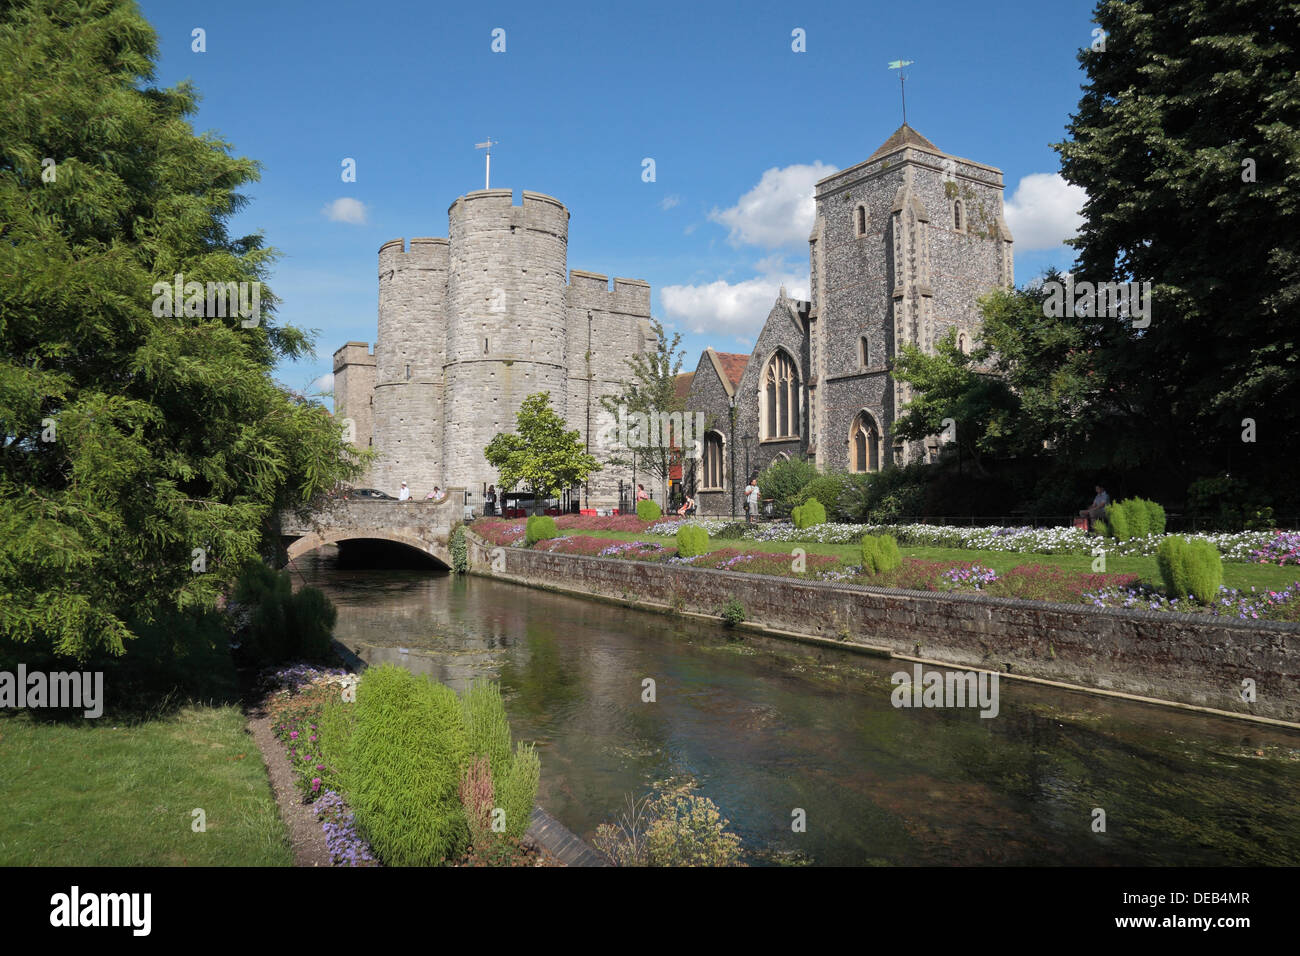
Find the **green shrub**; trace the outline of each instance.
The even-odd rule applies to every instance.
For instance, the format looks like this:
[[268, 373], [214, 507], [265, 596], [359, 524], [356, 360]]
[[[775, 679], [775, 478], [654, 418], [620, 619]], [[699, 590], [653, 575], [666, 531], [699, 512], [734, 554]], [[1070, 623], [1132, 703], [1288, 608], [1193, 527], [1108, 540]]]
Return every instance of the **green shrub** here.
[[804, 459], [781, 459], [772, 463], [760, 474], [759, 485], [765, 495], [773, 499], [775, 511], [782, 516], [788, 514], [796, 503], [800, 503], [799, 495], [806, 485], [819, 476], [816, 466], [812, 461]]
[[387, 866], [426, 866], [439, 864], [463, 851], [469, 841], [468, 826], [460, 800], [459, 784], [470, 755], [461, 702], [451, 689], [391, 664], [369, 668], [357, 689], [355, 724], [352, 732], [345, 775], [349, 785], [347, 796], [360, 830]]
[[753, 527], [744, 521], [734, 521], [728, 523], [713, 533], [712, 539], [742, 539]]
[[892, 571], [901, 565], [901, 555], [895, 537], [882, 533], [881, 535], [865, 535], [861, 543], [862, 565], [863, 571], [872, 575]]
[[730, 866], [736, 863], [740, 854], [740, 837], [725, 830], [729, 822], [721, 816], [717, 806], [709, 799], [695, 795], [673, 795], [660, 798], [650, 812], [653, 820], [646, 833], [647, 862], [652, 866]]
[[676, 535], [676, 543], [679, 556], [684, 557], [693, 557], [707, 553], [710, 549], [708, 532], [702, 527], [688, 524], [678, 528]]
[[350, 750], [355, 721], [356, 710], [354, 704], [343, 702], [341, 693], [334, 693], [325, 700], [316, 721], [318, 741], [317, 745], [321, 763], [325, 764], [327, 769], [321, 772], [323, 783], [322, 790], [331, 789], [346, 793], [350, 786], [347, 771], [350, 761]]
[[733, 627], [741, 623], [745, 620], [745, 611], [742, 603], [737, 599], [733, 597], [720, 609], [720, 614], [726, 626]]
[[798, 505], [813, 499], [819, 501], [828, 512], [838, 519], [844, 517], [840, 512], [841, 499], [852, 484], [854, 476], [842, 471], [831, 471], [822, 473], [806, 484], [796, 496]]
[[1169, 536], [1161, 542], [1157, 551], [1157, 562], [1169, 597], [1181, 599], [1190, 595], [1201, 604], [1209, 604], [1216, 600], [1223, 576], [1222, 557], [1211, 542]]
[[1140, 498], [1132, 498], [1125, 501], [1125, 512], [1128, 518], [1130, 534], [1132, 538], [1144, 538], [1149, 534], [1150, 524], [1150, 517], [1147, 502]]
[[469, 752], [474, 755], [487, 757], [495, 792], [500, 791], [511, 756], [511, 735], [507, 716], [498, 685], [488, 680], [480, 678], [473, 681], [461, 697], [463, 719]]
[[826, 523], [826, 509], [817, 498], [810, 498], [803, 504], [795, 507], [792, 512], [792, 518], [796, 528], [802, 529]]
[[464, 524], [457, 524], [449, 538], [449, 550], [452, 561], [451, 568], [452, 572], [458, 574], [468, 573], [468, 551], [466, 539], [466, 530]]
[[1094, 533], [1103, 537], [1107, 537], [1111, 536], [1111, 531], [1107, 521], [1103, 518], [1093, 518], [1091, 524]]
[[234, 599], [250, 610], [248, 643], [253, 656], [264, 662], [277, 663], [292, 660], [326, 660], [331, 654], [332, 632], [338, 613], [326, 594], [318, 588], [303, 587], [294, 593], [288, 570], [275, 571], [258, 561], [251, 561], [242, 569], [235, 588]]
[[1166, 516], [1165, 509], [1158, 503], [1149, 501], [1148, 505], [1150, 513], [1150, 533], [1154, 535], [1164, 535], [1166, 527]]
[[525, 542], [528, 547], [539, 541], [558, 537], [559, 532], [553, 517], [546, 515], [535, 515], [527, 518], [525, 530]]
[[653, 521], [657, 520], [661, 517], [662, 513], [660, 506], [652, 500], [647, 499], [637, 502], [636, 510], [637, 517], [644, 521]]
[[498, 778], [496, 794], [499, 807], [505, 810], [505, 836], [515, 840], [520, 839], [528, 828], [535, 803], [540, 779], [540, 761], [533, 744], [516, 744], [516, 749], [505, 774]]
[[1120, 541], [1131, 538], [1131, 529], [1126, 508], [1117, 503], [1112, 503], [1106, 508], [1105, 517], [1112, 536]]

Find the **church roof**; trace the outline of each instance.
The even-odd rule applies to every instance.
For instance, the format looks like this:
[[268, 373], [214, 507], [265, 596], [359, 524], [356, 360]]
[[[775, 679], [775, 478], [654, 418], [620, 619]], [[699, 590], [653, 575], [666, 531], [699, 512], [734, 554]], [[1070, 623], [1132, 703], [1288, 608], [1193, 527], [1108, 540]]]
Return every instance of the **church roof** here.
[[742, 378], [750, 356], [747, 354], [715, 352], [721, 368], [733, 387], [738, 386]]
[[938, 153], [943, 153], [932, 142], [905, 123], [876, 149], [865, 162], [869, 162], [907, 146], [913, 146], [929, 150]]
[[675, 376], [675, 394], [678, 399], [683, 400], [688, 397], [695, 372], [690, 373], [682, 373]]

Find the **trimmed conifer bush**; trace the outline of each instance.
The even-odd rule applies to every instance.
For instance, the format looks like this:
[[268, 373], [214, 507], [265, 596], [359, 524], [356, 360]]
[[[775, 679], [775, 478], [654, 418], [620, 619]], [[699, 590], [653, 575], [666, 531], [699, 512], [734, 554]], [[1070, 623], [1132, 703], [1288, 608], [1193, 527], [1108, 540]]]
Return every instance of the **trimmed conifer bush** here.
[[1112, 536], [1119, 540], [1126, 540], [1132, 536], [1126, 507], [1121, 504], [1112, 502], [1105, 511], [1105, 517]]
[[825, 523], [826, 519], [826, 511], [822, 503], [815, 498], [810, 498], [803, 504], [795, 507], [792, 511], [792, 519], [797, 529], [802, 529]]
[[710, 549], [708, 533], [704, 528], [696, 525], [684, 525], [677, 530], [676, 537], [676, 543], [679, 556], [684, 557], [693, 557], [707, 553]]
[[470, 755], [461, 702], [451, 689], [391, 664], [369, 668], [357, 689], [355, 722], [348, 751], [348, 795], [359, 829], [388, 866], [435, 866], [462, 852], [468, 843], [468, 826], [460, 800], [459, 784]]
[[636, 510], [637, 517], [644, 521], [652, 521], [657, 520], [661, 517], [662, 513], [660, 506], [652, 500], [647, 499], [637, 502]]
[[528, 827], [536, 800], [540, 777], [540, 760], [532, 744], [518, 743], [505, 774], [495, 775], [497, 805], [505, 811], [505, 836], [516, 840], [522, 837]]
[[1191, 596], [1201, 604], [1210, 604], [1217, 598], [1223, 575], [1222, 559], [1216, 547], [1208, 541], [1194, 540], [1178, 537], [1169, 537], [1161, 542], [1157, 551], [1157, 561], [1169, 598], [1182, 598]]
[[1154, 535], [1164, 535], [1166, 527], [1166, 514], [1164, 508], [1157, 502], [1149, 501], [1147, 502], [1150, 513], [1150, 533]]
[[1123, 503], [1125, 507], [1125, 511], [1129, 524], [1130, 536], [1134, 538], [1145, 538], [1150, 532], [1150, 515], [1148, 502], [1140, 498], [1133, 498]]
[[546, 515], [535, 515], [527, 518], [525, 530], [525, 544], [530, 547], [538, 541], [555, 538], [560, 534], [553, 517]]
[[901, 565], [901, 555], [895, 537], [885, 534], [864, 536], [861, 543], [862, 563], [863, 570], [870, 574], [877, 574], [893, 570]]

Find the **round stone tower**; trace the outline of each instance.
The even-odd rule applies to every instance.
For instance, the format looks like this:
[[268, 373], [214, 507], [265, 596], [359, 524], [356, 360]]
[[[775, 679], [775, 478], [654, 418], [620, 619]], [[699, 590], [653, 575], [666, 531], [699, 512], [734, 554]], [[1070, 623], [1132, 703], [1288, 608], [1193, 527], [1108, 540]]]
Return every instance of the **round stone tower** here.
[[412, 238], [408, 252], [403, 238], [384, 243], [379, 252], [379, 284], [378, 335], [375, 351], [376, 368], [374, 397], [374, 446], [380, 454], [369, 476], [374, 486], [396, 495], [401, 482], [408, 481], [413, 497], [422, 497], [437, 484], [446, 487], [443, 472], [443, 360], [446, 344], [445, 306], [448, 281], [449, 247], [447, 238]]
[[485, 483], [497, 482], [497, 475], [484, 458], [483, 449], [498, 432], [513, 430], [522, 399], [535, 392], [549, 391], [552, 407], [563, 418], [566, 414], [566, 275], [568, 211], [557, 199], [525, 190], [521, 206], [513, 206], [511, 190], [482, 190], [460, 197], [449, 209], [450, 271], [447, 279], [445, 397], [441, 419], [444, 424], [444, 486], [464, 486], [476, 491]]

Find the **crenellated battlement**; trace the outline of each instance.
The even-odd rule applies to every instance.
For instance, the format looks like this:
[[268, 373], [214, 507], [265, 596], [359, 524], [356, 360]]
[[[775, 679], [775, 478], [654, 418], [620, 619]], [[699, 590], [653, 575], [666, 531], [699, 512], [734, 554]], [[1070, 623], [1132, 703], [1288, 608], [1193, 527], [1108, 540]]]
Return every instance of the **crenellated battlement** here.
[[390, 271], [398, 271], [408, 269], [433, 269], [446, 271], [448, 264], [450, 246], [448, 238], [424, 237], [415, 237], [410, 240], [410, 249], [406, 249], [406, 239], [400, 238], [388, 241], [381, 246], [378, 254], [380, 275]]
[[333, 369], [336, 373], [345, 366], [352, 365], [362, 366], [364, 365], [375, 366], [375, 358], [373, 349], [365, 342], [350, 341], [333, 353]]
[[592, 309], [606, 312], [648, 316], [650, 312], [650, 285], [643, 280], [615, 277], [611, 290], [608, 276], [576, 269], [570, 271], [567, 301], [569, 308]]

